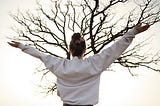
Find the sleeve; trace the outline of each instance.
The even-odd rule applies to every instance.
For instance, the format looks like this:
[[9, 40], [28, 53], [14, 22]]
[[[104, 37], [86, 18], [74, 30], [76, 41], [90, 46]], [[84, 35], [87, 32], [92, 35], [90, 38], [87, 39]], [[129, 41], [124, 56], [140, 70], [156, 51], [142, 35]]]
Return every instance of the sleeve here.
[[111, 65], [127, 48], [131, 43], [136, 34], [138, 33], [136, 29], [134, 28], [132, 29], [128, 32], [120, 39], [112, 45], [109, 47], [105, 49], [100, 53], [99, 54], [95, 54], [95, 55], [88, 58], [88, 61], [91, 62], [91, 63], [94, 67], [96, 72], [97, 70], [99, 74], [99, 72], [101, 72]]
[[29, 45], [25, 45], [21, 43], [20, 42], [19, 48], [24, 52], [30, 55], [39, 59], [44, 63], [46, 68], [50, 70], [52, 72], [56, 71], [55, 70], [56, 65], [57, 67], [57, 64], [60, 64], [61, 60], [60, 58], [54, 56], [48, 55], [45, 54], [32, 47]]
[[41, 60], [42, 62], [47, 56], [47, 55], [30, 46], [29, 45], [25, 45], [21, 43], [20, 42], [19, 47], [23, 52], [24, 52], [28, 54]]

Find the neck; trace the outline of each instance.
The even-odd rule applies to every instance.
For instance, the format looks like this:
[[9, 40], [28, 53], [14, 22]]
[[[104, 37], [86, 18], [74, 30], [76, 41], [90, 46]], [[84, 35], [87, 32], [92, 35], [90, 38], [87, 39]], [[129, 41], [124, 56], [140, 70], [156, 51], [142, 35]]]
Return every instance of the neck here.
[[78, 59], [83, 59], [83, 55], [81, 56], [72, 56], [74, 57], [78, 57]]
[[78, 56], [79, 59], [83, 59], [83, 56]]

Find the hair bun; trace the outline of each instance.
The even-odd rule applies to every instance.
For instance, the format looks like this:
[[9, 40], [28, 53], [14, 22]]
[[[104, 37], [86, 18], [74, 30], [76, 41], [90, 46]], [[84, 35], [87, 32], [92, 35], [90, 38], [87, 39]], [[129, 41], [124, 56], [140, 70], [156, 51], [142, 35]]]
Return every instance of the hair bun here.
[[71, 38], [72, 39], [70, 43], [70, 49], [72, 53], [72, 56], [81, 56], [83, 53], [86, 47], [86, 44], [84, 39], [81, 35], [80, 33], [74, 33]]
[[74, 33], [72, 37], [73, 38], [71, 39], [75, 41], [80, 40], [81, 36], [81, 34], [79, 33]]

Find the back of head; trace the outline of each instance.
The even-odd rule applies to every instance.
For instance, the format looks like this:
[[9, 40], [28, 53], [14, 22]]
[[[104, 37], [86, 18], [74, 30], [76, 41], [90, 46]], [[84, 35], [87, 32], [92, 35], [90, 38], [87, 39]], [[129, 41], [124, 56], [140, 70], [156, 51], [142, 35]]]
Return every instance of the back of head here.
[[70, 44], [70, 50], [72, 54], [72, 56], [78, 56], [79, 57], [80, 55], [81, 57], [84, 52], [86, 48], [86, 44], [84, 39], [81, 35], [80, 33], [74, 33], [72, 36]]

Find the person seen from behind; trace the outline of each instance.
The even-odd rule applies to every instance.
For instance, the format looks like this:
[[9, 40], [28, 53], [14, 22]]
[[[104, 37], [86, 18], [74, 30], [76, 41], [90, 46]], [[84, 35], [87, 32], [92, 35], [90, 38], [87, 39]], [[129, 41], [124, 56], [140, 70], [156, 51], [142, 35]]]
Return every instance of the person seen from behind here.
[[69, 49], [70, 47], [70, 52], [73, 58], [70, 60], [63, 58], [57, 57], [50, 55], [45, 54], [28, 45], [25, 45], [19, 42], [13, 41], [7, 43], [13, 47], [21, 49], [24, 52], [30, 55], [39, 59], [44, 63], [46, 68], [52, 72], [57, 78], [57, 87], [58, 95], [61, 99], [63, 102], [63, 106], [92, 106], [97, 104], [99, 99], [99, 91], [100, 77], [103, 71], [111, 65], [127, 48], [131, 43], [136, 34], [146, 31], [149, 27], [149, 23], [142, 26], [142, 24], [138, 24], [124, 35], [124, 36], [108, 48], [104, 49], [101, 53], [96, 54], [87, 58], [83, 58], [84, 55], [86, 50], [86, 44], [84, 39], [81, 35], [80, 33], [74, 33], [70, 42]]

